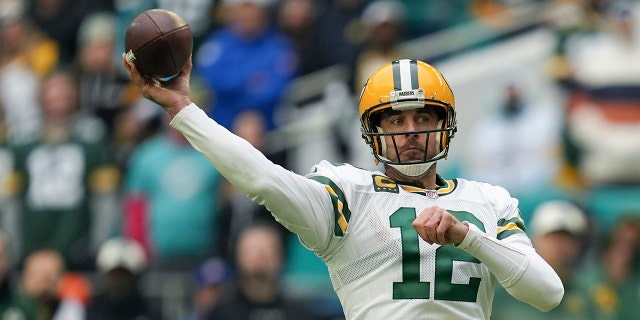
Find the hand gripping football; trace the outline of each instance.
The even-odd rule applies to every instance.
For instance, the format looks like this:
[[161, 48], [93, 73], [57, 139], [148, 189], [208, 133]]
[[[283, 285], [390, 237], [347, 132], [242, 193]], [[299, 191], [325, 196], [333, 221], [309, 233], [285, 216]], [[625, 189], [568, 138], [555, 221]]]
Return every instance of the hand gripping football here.
[[191, 57], [193, 49], [193, 37], [191, 29], [181, 16], [171, 11], [162, 9], [152, 9], [143, 12], [136, 16], [130, 23], [125, 36], [125, 57], [128, 63], [134, 63], [141, 74], [165, 81], [170, 79], [182, 71]]

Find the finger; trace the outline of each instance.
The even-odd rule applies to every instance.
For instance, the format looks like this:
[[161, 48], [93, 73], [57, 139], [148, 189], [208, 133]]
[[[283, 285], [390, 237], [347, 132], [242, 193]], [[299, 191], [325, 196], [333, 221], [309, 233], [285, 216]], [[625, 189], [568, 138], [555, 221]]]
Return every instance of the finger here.
[[150, 97], [153, 87], [159, 87], [161, 86], [160, 82], [156, 79], [150, 77], [144, 76], [138, 71], [136, 66], [132, 63], [127, 63], [127, 71], [130, 77], [141, 89], [145, 97]]
[[436, 228], [439, 222], [439, 217], [431, 215], [422, 215], [420, 220], [418, 222], [418, 227], [419, 233], [424, 240], [430, 244], [436, 243], [438, 239], [437, 234]]
[[192, 70], [193, 65], [192, 62], [192, 57], [190, 57], [185, 66], [181, 72], [181, 74], [187, 74], [191, 72]]
[[126, 54], [124, 53], [122, 53], [122, 64], [125, 71], [130, 79], [132, 79], [132, 76], [130, 68], [131, 68], [130, 64], [126, 61]]
[[447, 230], [451, 227], [451, 220], [446, 218], [448, 218], [448, 216], [443, 216], [436, 228], [437, 242], [441, 244], [445, 244], [447, 243], [446, 234]]
[[425, 231], [430, 244], [437, 243], [438, 243], [438, 235], [437, 226], [439, 221], [436, 221], [430, 220], [426, 226]]
[[422, 240], [423, 240], [429, 244], [433, 244], [433, 242], [429, 237], [425, 228], [421, 228], [418, 232], [418, 234]]
[[428, 224], [432, 217], [433, 212], [430, 208], [426, 208], [417, 216], [412, 223], [412, 226], [423, 240], [431, 245], [433, 243], [430, 237], [428, 230], [429, 229]]

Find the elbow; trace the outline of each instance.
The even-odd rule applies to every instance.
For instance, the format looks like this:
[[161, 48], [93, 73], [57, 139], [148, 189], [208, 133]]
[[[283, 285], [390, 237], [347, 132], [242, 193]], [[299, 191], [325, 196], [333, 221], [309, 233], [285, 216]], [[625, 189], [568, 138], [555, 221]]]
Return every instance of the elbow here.
[[542, 295], [544, 299], [536, 306], [540, 311], [547, 312], [553, 309], [558, 306], [561, 302], [563, 298], [564, 294], [564, 287], [560, 281], [560, 284], [550, 289], [546, 294]]
[[537, 308], [542, 311], [547, 312], [558, 306], [561, 302], [564, 296], [565, 291], [563, 283], [561, 279], [557, 274], [558, 273], [553, 272], [554, 277], [548, 277], [547, 290], [542, 296], [547, 299], [543, 299], [543, 303]]
[[505, 288], [511, 295], [520, 300], [529, 304], [539, 310], [545, 312], [552, 310], [560, 304], [564, 296], [565, 290], [562, 282], [560, 278], [548, 264], [538, 264], [539, 272], [527, 272], [515, 283], [511, 286]]

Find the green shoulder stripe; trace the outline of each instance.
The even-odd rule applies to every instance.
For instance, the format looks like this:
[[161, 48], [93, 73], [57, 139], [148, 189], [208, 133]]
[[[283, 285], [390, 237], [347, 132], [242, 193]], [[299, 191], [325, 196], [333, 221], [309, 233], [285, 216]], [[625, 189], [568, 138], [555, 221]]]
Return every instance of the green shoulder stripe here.
[[351, 213], [348, 206], [344, 193], [334, 182], [327, 178], [322, 176], [313, 176], [309, 178], [325, 185], [325, 188], [329, 194], [333, 205], [335, 222], [334, 227], [334, 235], [340, 237], [344, 235], [348, 229], [348, 225]]
[[511, 219], [500, 219], [497, 224], [498, 228], [497, 233], [497, 239], [501, 240], [506, 238], [514, 234], [520, 233], [521, 234], [525, 233], [526, 230], [523, 219], [516, 217]]

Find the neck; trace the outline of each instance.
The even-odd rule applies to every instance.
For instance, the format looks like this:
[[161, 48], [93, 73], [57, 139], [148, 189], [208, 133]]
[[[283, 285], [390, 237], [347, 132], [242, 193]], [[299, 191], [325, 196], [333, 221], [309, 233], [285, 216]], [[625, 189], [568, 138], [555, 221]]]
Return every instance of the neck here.
[[241, 283], [244, 294], [251, 300], [255, 302], [262, 303], [269, 303], [273, 301], [276, 297], [278, 293], [278, 287], [275, 281], [268, 280], [258, 281], [250, 280], [246, 280]]
[[436, 183], [436, 164], [438, 163], [433, 163], [433, 165], [423, 173], [417, 176], [410, 176], [403, 174], [396, 169], [390, 166], [385, 164], [385, 169], [387, 176], [395, 180], [400, 181], [406, 182], [420, 186], [423, 188], [431, 190], [435, 190], [437, 186]]
[[44, 124], [42, 138], [44, 142], [50, 143], [54, 144], [64, 142], [68, 140], [71, 134], [72, 130], [70, 122], [58, 121], [48, 121]]

